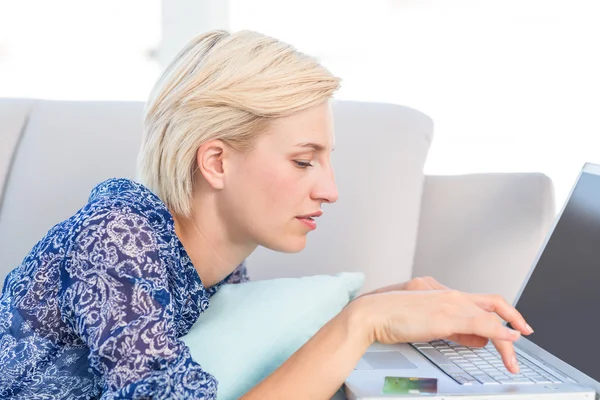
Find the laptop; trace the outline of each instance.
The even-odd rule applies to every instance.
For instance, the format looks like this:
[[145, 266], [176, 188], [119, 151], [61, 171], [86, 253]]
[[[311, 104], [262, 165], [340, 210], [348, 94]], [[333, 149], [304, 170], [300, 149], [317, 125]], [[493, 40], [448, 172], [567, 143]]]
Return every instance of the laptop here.
[[514, 375], [505, 369], [499, 355], [491, 344], [483, 348], [469, 348], [443, 339], [430, 342], [389, 345], [375, 344], [369, 348], [345, 382], [344, 390], [348, 400], [387, 399], [414, 399], [426, 397], [430, 399], [448, 399], [459, 397], [474, 399], [600, 399], [600, 387], [600, 165], [586, 163], [583, 168], [513, 304], [535, 329], [534, 333], [515, 342], [515, 348], [520, 367], [520, 374]]

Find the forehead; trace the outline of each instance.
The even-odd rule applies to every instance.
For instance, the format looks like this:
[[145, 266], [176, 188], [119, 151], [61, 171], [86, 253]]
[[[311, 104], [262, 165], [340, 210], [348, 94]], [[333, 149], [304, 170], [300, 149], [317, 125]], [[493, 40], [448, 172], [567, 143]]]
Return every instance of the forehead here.
[[264, 139], [271, 144], [280, 146], [304, 148], [308, 150], [326, 150], [331, 151], [334, 146], [334, 135], [333, 116], [329, 101], [321, 104], [285, 117], [274, 119], [267, 130]]

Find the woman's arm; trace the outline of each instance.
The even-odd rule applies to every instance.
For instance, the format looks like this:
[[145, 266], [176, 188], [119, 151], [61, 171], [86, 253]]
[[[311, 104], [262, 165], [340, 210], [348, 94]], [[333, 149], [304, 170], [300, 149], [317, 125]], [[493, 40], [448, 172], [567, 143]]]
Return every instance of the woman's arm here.
[[293, 399], [330, 399], [340, 387], [371, 343], [364, 317], [360, 315], [362, 308], [358, 306], [358, 302], [351, 303], [312, 337], [308, 342], [274, 372], [240, 399], [242, 400]]
[[[449, 338], [467, 346], [484, 346], [489, 338], [510, 345], [498, 347], [508, 368], [514, 370], [516, 361], [510, 354], [514, 354], [512, 343], [520, 337], [520, 333], [531, 334], [523, 317], [500, 297], [493, 295], [474, 295], [451, 290], [433, 291], [393, 291], [368, 295], [356, 299], [320, 330], [317, 334], [271, 375], [241, 398], [245, 400], [264, 399], [329, 399], [337, 391], [369, 346], [374, 342], [393, 343], [418, 342]], [[503, 326], [498, 316], [512, 324], [519, 332]]]
[[161, 260], [159, 241], [148, 220], [136, 211], [124, 208], [104, 211], [90, 216], [85, 226], [76, 236], [62, 272], [59, 299], [62, 317], [75, 333], [89, 348], [89, 366], [102, 378], [103, 388], [102, 399], [200, 399], [207, 400], [216, 398], [217, 384], [215, 378], [205, 371], [192, 359], [188, 348], [178, 338], [175, 319], [176, 310], [170, 290], [164, 264]]

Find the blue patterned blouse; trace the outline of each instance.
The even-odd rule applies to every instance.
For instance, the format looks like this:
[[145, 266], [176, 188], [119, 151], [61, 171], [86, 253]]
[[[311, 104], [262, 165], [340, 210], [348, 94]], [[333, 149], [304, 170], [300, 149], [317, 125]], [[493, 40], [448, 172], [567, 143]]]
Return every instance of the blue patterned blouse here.
[[182, 244], [175, 233], [173, 219], [164, 203], [144, 186], [126, 179], [111, 179], [100, 184], [92, 191], [88, 203], [72, 217], [53, 227], [6, 279], [0, 301], [0, 399], [216, 399], [217, 381], [192, 359], [188, 349], [179, 338], [186, 334], [209, 304], [209, 299], [222, 283], [235, 283], [248, 280], [243, 263], [224, 281], [208, 289], [204, 287]]

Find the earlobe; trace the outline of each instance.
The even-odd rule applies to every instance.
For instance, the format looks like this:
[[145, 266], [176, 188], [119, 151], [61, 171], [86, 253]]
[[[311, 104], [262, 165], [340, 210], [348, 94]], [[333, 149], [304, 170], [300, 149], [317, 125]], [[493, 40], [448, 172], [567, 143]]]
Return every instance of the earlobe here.
[[224, 186], [224, 156], [227, 150], [225, 144], [219, 140], [212, 140], [200, 146], [196, 153], [197, 172], [201, 173], [205, 181], [214, 189], [222, 189]]

